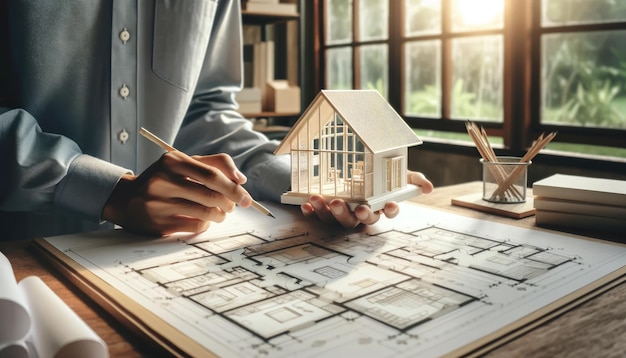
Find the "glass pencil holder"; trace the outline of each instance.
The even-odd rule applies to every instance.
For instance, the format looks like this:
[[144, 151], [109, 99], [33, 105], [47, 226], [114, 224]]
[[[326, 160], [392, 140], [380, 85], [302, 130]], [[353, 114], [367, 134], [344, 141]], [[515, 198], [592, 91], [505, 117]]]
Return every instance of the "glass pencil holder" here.
[[527, 176], [528, 167], [532, 161], [522, 162], [520, 157], [503, 157], [497, 157], [495, 162], [479, 159], [482, 165], [483, 185], [483, 190], [482, 199], [489, 202], [496, 203], [522, 203], [526, 201]]

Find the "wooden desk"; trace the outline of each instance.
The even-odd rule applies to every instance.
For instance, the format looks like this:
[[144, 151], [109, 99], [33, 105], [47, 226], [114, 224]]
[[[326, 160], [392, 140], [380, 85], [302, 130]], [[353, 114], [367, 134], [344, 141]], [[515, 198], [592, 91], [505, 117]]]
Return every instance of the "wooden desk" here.
[[[530, 356], [535, 357], [576, 356], [595, 357], [618, 356], [626, 354], [626, 288], [626, 284], [621, 284], [606, 292], [579, 305], [554, 319], [490, 352], [487, 356], [494, 357]], [[0, 249], [11, 261], [18, 281], [27, 276], [34, 275], [38, 276], [72, 308], [108, 344], [109, 352], [112, 357], [126, 357], [155, 356], [160, 353], [152, 351], [142, 339], [120, 324], [47, 264], [34, 254], [27, 242], [0, 242]], [[487, 219], [523, 227], [534, 227], [534, 217], [519, 220], [509, 219], [450, 205], [450, 198], [481, 191], [481, 182], [463, 184], [438, 188], [431, 194], [418, 197], [415, 201], [422, 204], [442, 209], [459, 214], [481, 219]], [[600, 233], [592, 233], [597, 237], [612, 239], [619, 239], [618, 234]]]

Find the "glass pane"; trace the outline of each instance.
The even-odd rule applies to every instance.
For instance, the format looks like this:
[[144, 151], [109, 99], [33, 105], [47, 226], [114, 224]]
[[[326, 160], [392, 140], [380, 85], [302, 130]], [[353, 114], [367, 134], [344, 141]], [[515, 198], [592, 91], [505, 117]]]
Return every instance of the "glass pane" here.
[[557, 34], [545, 35], [542, 39], [542, 99], [541, 118], [543, 123], [553, 123], [582, 126], [626, 129], [626, 41], [624, 41], [626, 30], [579, 33]]
[[478, 119], [502, 122], [503, 112], [503, 39], [500, 35], [456, 39], [452, 41], [452, 57], [453, 67], [451, 97], [451, 116], [458, 119]]
[[622, 0], [542, 0], [542, 26], [549, 26], [569, 25], [587, 23], [600, 23], [622, 21], [626, 21], [626, 1]]
[[326, 41], [328, 45], [347, 43], [352, 42], [352, 17], [353, 9], [352, 11], [353, 4], [352, 0], [327, 0], [326, 15], [327, 22], [326, 37]]
[[429, 41], [407, 42], [405, 52], [405, 97], [404, 101], [405, 105], [404, 111], [406, 114], [439, 118], [441, 115], [441, 62], [440, 58], [441, 50], [441, 42], [437, 40]]
[[387, 99], [388, 87], [388, 54], [387, 45], [369, 45], [360, 47], [360, 87], [363, 89], [375, 89]]
[[437, 34], [441, 33], [441, 1], [435, 0], [405, 0], [405, 37], [432, 34]]
[[359, 41], [383, 40], [388, 38], [388, 27], [389, 15], [388, 0], [359, 0]]
[[453, 0], [452, 4], [451, 23], [453, 31], [466, 31], [490, 29], [501, 29], [503, 26], [504, 0]]
[[332, 89], [353, 89], [353, 79], [352, 75], [353, 71], [352, 64], [352, 52], [351, 47], [344, 47], [342, 48], [335, 48], [327, 50], [327, 59], [326, 80], [327, 88]]

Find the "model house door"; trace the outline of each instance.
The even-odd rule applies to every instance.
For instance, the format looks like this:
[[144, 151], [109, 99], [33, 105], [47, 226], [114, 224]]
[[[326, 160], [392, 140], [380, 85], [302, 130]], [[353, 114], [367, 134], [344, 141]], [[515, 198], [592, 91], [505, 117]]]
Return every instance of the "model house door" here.
[[386, 183], [386, 188], [387, 192], [395, 190], [402, 187], [403, 171], [405, 165], [403, 156], [398, 156], [400, 157], [385, 158], [386, 171], [385, 169], [386, 177], [385, 176]]

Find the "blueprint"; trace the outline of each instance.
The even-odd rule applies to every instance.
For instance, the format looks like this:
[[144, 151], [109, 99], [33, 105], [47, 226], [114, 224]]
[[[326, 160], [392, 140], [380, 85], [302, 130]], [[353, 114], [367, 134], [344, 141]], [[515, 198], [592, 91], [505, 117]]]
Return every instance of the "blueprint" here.
[[494, 333], [626, 265], [626, 250], [624, 246], [467, 218], [403, 202], [399, 216], [393, 219], [382, 218], [376, 225], [351, 230], [326, 227], [315, 221], [301, 217], [297, 208], [268, 205], [278, 219], [267, 218], [252, 210], [238, 209], [223, 223], [213, 224], [207, 232], [199, 235], [178, 234], [162, 239], [143, 240], [118, 230], [106, 232], [48, 238], [49, 242], [93, 273], [171, 325], [219, 356], [266, 357], [361, 356], [391, 357], [442, 356]]

